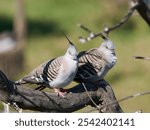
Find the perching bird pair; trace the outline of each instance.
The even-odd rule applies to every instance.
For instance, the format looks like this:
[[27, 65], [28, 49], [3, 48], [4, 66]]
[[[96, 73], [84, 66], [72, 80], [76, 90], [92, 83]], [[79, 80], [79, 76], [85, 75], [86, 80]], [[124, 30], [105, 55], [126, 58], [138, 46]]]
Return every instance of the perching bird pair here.
[[95, 81], [103, 79], [104, 77], [107, 73], [115, 64], [117, 59], [115, 53], [115, 47], [112, 41], [107, 38], [103, 36], [102, 37], [105, 41], [97, 48], [92, 49], [88, 51], [83, 51], [78, 54], [75, 45], [66, 37], [69, 43], [69, 46], [64, 56], [61, 56], [51, 60], [47, 61], [40, 65], [27, 75], [14, 83], [17, 84], [37, 84], [39, 87], [36, 89], [41, 90], [47, 87], [49, 88], [53, 88], [57, 94], [63, 97], [65, 97], [64, 96], [66, 92], [62, 88], [66, 86], [72, 82], [73, 80], [79, 82], [79, 83], [84, 82]]

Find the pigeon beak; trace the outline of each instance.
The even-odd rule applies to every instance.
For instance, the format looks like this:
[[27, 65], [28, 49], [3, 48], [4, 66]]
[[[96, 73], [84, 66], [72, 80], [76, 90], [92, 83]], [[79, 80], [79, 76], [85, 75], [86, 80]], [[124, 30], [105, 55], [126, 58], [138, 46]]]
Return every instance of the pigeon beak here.
[[116, 55], [115, 52], [110, 53], [113, 55]]

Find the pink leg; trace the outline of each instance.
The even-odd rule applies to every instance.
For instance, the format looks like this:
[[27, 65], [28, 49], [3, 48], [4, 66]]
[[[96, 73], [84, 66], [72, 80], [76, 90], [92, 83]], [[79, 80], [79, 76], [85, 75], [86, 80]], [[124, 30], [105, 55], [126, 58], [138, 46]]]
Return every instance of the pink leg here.
[[68, 92], [64, 89], [60, 88], [54, 88], [55, 93], [57, 93], [57, 95], [63, 97], [64, 98], [66, 93]]

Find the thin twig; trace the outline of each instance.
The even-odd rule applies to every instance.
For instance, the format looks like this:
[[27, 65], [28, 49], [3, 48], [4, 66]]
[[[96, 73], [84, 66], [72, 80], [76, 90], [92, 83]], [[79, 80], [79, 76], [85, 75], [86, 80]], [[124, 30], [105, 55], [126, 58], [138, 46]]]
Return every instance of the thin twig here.
[[[138, 93], [128, 96], [125, 97], [115, 101], [111, 103], [100, 106], [100, 108], [98, 105], [99, 110], [101, 110], [106, 107], [113, 105], [113, 104], [121, 102], [126, 100], [140, 96], [146, 95], [150, 94], [150, 91], [148, 91], [144, 92]], [[88, 112], [96, 111], [95, 110], [95, 108], [94, 108], [89, 111]]]
[[19, 113], [22, 113], [22, 109], [18, 107], [16, 103], [15, 102], [11, 103], [6, 102], [2, 101], [4, 108], [4, 113], [9, 113], [10, 112], [10, 108], [9, 110], [10, 106], [12, 108]]
[[150, 58], [148, 57], [138, 56], [134, 56], [131, 58], [137, 59], [146, 60], [150, 60]]
[[95, 33], [88, 28], [81, 24], [78, 24], [78, 28], [79, 27], [89, 33], [88, 37], [85, 38], [80, 36], [79, 39], [80, 42], [83, 43], [84, 43], [93, 39], [99, 36], [103, 36], [102, 35], [104, 36], [104, 33], [107, 37], [109, 33], [110, 32], [118, 28], [122, 25], [127, 22], [134, 12], [134, 10], [138, 7], [139, 3], [138, 2], [134, 2], [134, 6], [133, 4], [132, 6], [129, 10], [127, 14], [117, 23], [113, 25], [110, 27], [105, 27], [103, 31], [98, 33]]
[[79, 36], [79, 40], [82, 44], [83, 43], [87, 42], [99, 36], [103, 38], [103, 39], [107, 39], [107, 36], [105, 36], [104, 32], [100, 32], [96, 34], [96, 33], [93, 32], [88, 28], [81, 24], [78, 24], [78, 26], [84, 30], [89, 33], [88, 37], [85, 37]]
[[109, 106], [114, 104], [118, 102], [118, 103], [126, 100], [140, 96], [150, 94], [150, 91], [146, 91], [146, 92], [137, 93], [129, 96], [127, 96], [121, 99], [117, 100], [113, 102], [100, 107], [101, 108]]
[[22, 109], [18, 107], [18, 106], [14, 101], [12, 105], [11, 103], [11, 107], [19, 113], [22, 113]]
[[109, 32], [114, 30], [118, 28], [126, 22], [127, 22], [132, 15], [135, 9], [138, 7], [139, 3], [137, 2], [135, 2], [133, 6], [132, 4], [132, 6], [129, 10], [127, 14], [122, 18], [120, 22], [116, 23], [117, 24], [110, 26], [112, 27], [108, 27], [104, 28], [104, 33], [109, 34]]
[[89, 94], [87, 89], [84, 83], [82, 83], [83, 86], [89, 98], [94, 105], [95, 105], [96, 109], [100, 111], [100, 108], [99, 107], [94, 101]]
[[92, 33], [92, 31], [86, 27], [81, 24], [77, 24], [77, 26], [81, 28], [87, 32], [90, 33]]

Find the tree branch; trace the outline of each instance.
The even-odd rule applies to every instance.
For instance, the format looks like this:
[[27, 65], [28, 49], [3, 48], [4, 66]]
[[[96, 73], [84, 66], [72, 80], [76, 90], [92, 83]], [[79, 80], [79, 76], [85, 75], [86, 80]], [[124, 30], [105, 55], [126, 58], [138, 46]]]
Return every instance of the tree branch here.
[[108, 33], [118, 28], [122, 25], [127, 22], [134, 12], [134, 11], [139, 5], [139, 3], [138, 2], [134, 2], [134, 3], [131, 8], [130, 8], [128, 12], [119, 22], [115, 24], [110, 27], [105, 27], [103, 32], [107, 34], [110, 34]]
[[[15, 102], [18, 107], [24, 109], [28, 109], [36, 111], [47, 112], [73, 112], [78, 110], [88, 105], [95, 107], [95, 106], [91, 101], [85, 91], [84, 87], [80, 84], [70, 89], [68, 89], [68, 93], [65, 98], [59, 97], [56, 94], [52, 93], [39, 91], [28, 88], [21, 86], [16, 86], [10, 81], [7, 78], [1, 71], [0, 73], [0, 100], [12, 104]], [[94, 84], [90, 83], [86, 83], [85, 85], [87, 89], [90, 96], [94, 102], [100, 106], [103, 105], [110, 104], [110, 103], [115, 101], [116, 99], [112, 89], [110, 85], [105, 81], [100, 81]], [[120, 107], [118, 103], [114, 103], [113, 105], [104, 107], [102, 108], [101, 112], [114, 112], [112, 113], [122, 112], [122, 110]]]
[[86, 38], [84, 38], [80, 36], [79, 39], [81, 43], [83, 43], [91, 40], [92, 39], [97, 38], [95, 37], [101, 36], [105, 34], [108, 36], [109, 33], [114, 30], [118, 28], [127, 22], [132, 15], [134, 11], [139, 5], [139, 3], [138, 2], [134, 2], [134, 3], [131, 8], [130, 8], [128, 12], [119, 22], [115, 24], [110, 27], [105, 27], [103, 31], [98, 33], [95, 33], [93, 32], [88, 28], [81, 24], [78, 24], [78, 28], [79, 27], [89, 33], [88, 37]]
[[141, 16], [146, 22], [150, 27], [150, 1], [148, 0], [131, 0], [134, 2], [138, 2], [139, 4], [140, 5], [136, 7], [138, 8], [136, 8], [139, 13]]
[[132, 4], [130, 9], [129, 9], [127, 14], [117, 23], [109, 27], [105, 27], [103, 31], [96, 33], [95, 33], [88, 28], [81, 24], [78, 24], [79, 27], [84, 30], [88, 33], [90, 34], [88, 36], [84, 38], [80, 36], [79, 39], [81, 43], [84, 43], [93, 39], [99, 36], [105, 35], [104, 34], [108, 36], [109, 33], [114, 30], [120, 27], [127, 22], [134, 12], [136, 9], [142, 17], [148, 24], [149, 26], [150, 24], [150, 1], [148, 0], [132, 0], [133, 3]]

